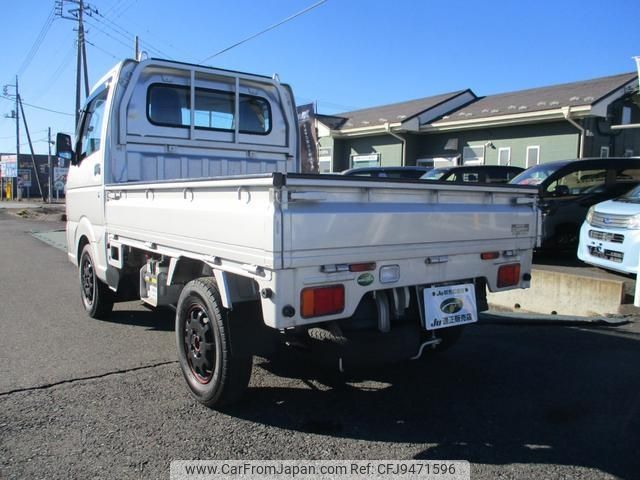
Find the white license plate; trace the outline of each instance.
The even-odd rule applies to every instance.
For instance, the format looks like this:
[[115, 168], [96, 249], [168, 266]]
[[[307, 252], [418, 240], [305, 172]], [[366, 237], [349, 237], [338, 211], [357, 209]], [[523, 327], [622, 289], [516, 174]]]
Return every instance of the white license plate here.
[[424, 289], [425, 323], [426, 330], [432, 330], [450, 327], [465, 324], [477, 322], [478, 318], [475, 294], [475, 286], [472, 284], [455, 285], [430, 287]]

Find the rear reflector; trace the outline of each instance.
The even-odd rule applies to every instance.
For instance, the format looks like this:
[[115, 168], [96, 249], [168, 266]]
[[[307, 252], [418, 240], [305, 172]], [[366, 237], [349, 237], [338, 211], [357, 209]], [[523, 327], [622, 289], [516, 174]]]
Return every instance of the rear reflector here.
[[376, 263], [359, 263], [357, 264], [350, 264], [349, 267], [349, 271], [352, 272], [357, 272], [374, 271], [376, 268]]
[[308, 318], [334, 314], [340, 313], [344, 310], [345, 302], [345, 290], [343, 285], [333, 285], [329, 286], [305, 288], [301, 291], [301, 314], [303, 318]]
[[499, 256], [499, 252], [485, 252], [481, 253], [481, 259], [484, 260], [488, 260], [497, 259]]
[[519, 284], [520, 280], [520, 263], [510, 264], [500, 266], [498, 271], [498, 275], [497, 284], [498, 288], [502, 288]]

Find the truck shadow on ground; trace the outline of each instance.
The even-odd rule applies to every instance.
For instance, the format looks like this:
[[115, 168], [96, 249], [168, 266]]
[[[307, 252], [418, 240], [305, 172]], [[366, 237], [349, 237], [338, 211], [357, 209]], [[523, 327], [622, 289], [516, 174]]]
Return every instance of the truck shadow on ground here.
[[[140, 327], [144, 327], [148, 330], [163, 331], [173, 331], [175, 327], [175, 312], [169, 308], [158, 308], [154, 310], [138, 310], [121, 309], [113, 311], [108, 318], [100, 320], [101, 321], [115, 324], [135, 326]], [[135, 305], [139, 305], [139, 302], [135, 302]], [[126, 304], [122, 304], [126, 308]]]
[[344, 382], [337, 375], [325, 374], [299, 359], [279, 358], [273, 361], [259, 360], [256, 367], [298, 381], [284, 380], [288, 387], [276, 388], [255, 386], [249, 389], [246, 401], [226, 413], [241, 418], [295, 431], [378, 442], [422, 443], [417, 459], [466, 459], [473, 463], [499, 465], [522, 463], [573, 465], [597, 469], [624, 478], [637, 478], [639, 467], [640, 421], [640, 337], [636, 334], [612, 334], [613, 328], [582, 329], [558, 326], [517, 326], [481, 324], [469, 328], [458, 345], [449, 351], [423, 360], [376, 370]]

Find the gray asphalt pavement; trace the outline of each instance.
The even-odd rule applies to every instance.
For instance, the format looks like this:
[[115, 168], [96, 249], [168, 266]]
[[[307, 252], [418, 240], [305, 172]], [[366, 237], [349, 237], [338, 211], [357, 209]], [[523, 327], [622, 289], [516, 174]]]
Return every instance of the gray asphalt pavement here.
[[88, 320], [81, 309], [76, 274], [63, 252], [32, 237], [29, 231], [61, 229], [61, 224], [21, 220], [0, 211], [0, 474], [0, 478], [167, 478], [171, 459], [468, 459], [472, 464], [472, 479], [566, 478], [591, 479], [640, 477], [640, 329], [637, 324], [624, 325], [516, 323], [489, 317], [467, 329], [461, 342], [447, 353], [422, 361], [376, 370], [345, 382], [308, 364], [303, 357], [283, 357], [271, 362], [257, 358], [246, 400], [223, 413], [204, 408], [190, 398], [176, 363], [171, 311], [156, 315], [135, 302], [121, 304], [110, 321]]
[[91, 376], [175, 360], [173, 338], [171, 333], [173, 313], [164, 311], [157, 322], [154, 313], [134, 302], [118, 305], [111, 322], [92, 322], [86, 316], [79, 301], [79, 289], [76, 271], [68, 261], [65, 254], [42, 243], [29, 233], [33, 230], [52, 230], [64, 228], [64, 224], [57, 222], [31, 222], [0, 212], [0, 317], [2, 321], [0, 376], [0, 392], [50, 384], [86, 376]]

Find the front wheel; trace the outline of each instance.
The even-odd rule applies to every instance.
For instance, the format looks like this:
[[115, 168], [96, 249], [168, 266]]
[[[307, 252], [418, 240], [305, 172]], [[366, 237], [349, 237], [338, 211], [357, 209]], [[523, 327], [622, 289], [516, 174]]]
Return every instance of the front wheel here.
[[86, 244], [82, 251], [79, 264], [79, 276], [82, 302], [87, 313], [91, 318], [102, 319], [108, 317], [112, 310], [114, 301], [114, 295], [107, 285], [102, 282], [97, 276], [95, 270], [95, 264], [92, 256], [90, 244]]
[[215, 280], [211, 276], [190, 281], [183, 289], [177, 305], [175, 333], [180, 367], [191, 392], [199, 402], [209, 407], [216, 408], [231, 404], [241, 397], [249, 382], [252, 368], [252, 355], [238, 345], [239, 341], [248, 339], [233, 338], [230, 329], [228, 312], [223, 309]]

